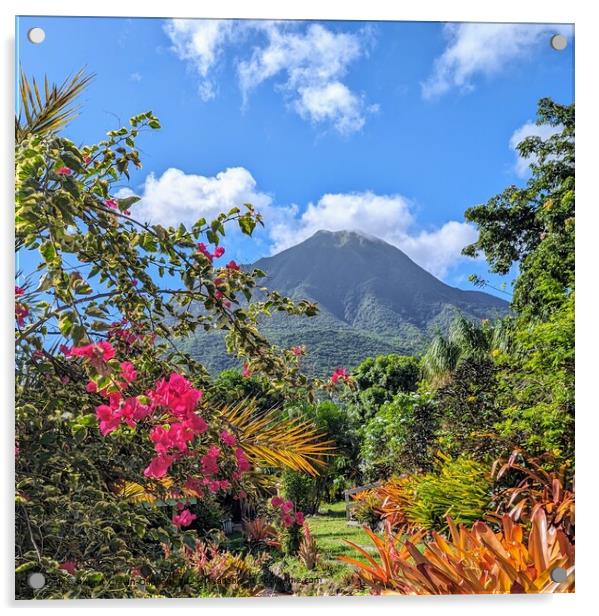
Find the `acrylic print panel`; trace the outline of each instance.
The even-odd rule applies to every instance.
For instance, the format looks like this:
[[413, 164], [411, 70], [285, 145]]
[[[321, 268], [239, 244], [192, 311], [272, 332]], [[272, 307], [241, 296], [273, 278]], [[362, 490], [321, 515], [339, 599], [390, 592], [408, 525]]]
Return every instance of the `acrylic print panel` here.
[[574, 168], [573, 27], [547, 24], [179, 20], [23, 16], [17, 20], [16, 198], [16, 598], [49, 599], [391, 594], [562, 593], [574, 591]]

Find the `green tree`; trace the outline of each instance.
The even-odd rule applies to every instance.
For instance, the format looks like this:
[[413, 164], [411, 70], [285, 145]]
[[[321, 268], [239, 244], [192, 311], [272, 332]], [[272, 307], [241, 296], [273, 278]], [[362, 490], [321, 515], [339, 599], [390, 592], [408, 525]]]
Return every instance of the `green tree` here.
[[431, 467], [435, 432], [437, 425], [436, 404], [428, 394], [420, 393], [399, 393], [391, 401], [384, 404], [373, 418], [368, 422], [363, 431], [360, 450], [362, 461], [362, 470], [366, 479], [372, 481], [407, 472], [420, 472]]
[[524, 188], [510, 186], [486, 203], [469, 209], [465, 217], [477, 226], [479, 234], [477, 241], [465, 249], [465, 255], [484, 253], [493, 271], [504, 275], [516, 264], [520, 272], [515, 280], [512, 307], [515, 313], [510, 325], [510, 346], [497, 356], [500, 364], [498, 402], [504, 415], [497, 427], [501, 434], [533, 455], [553, 452], [557, 464], [573, 462], [574, 440], [574, 295], [575, 185], [574, 181], [575, 151], [574, 147], [575, 127], [574, 105], [560, 105], [548, 99], [540, 99], [537, 124], [552, 127], [556, 132], [548, 138], [528, 137], [517, 146], [520, 154], [530, 160], [531, 175]]
[[479, 233], [478, 240], [464, 249], [464, 254], [474, 256], [483, 252], [494, 273], [507, 274], [514, 264], [518, 264], [519, 274], [515, 282], [512, 306], [517, 313], [533, 317], [545, 317], [559, 307], [574, 288], [574, 222], [575, 118], [574, 105], [560, 105], [545, 97], [539, 101], [537, 125], [555, 128], [556, 133], [546, 139], [536, 136], [527, 137], [517, 147], [519, 153], [530, 160], [531, 177], [523, 188], [510, 186], [484, 204], [469, 208], [465, 214], [466, 219], [476, 225]]
[[353, 372], [352, 376], [357, 386], [355, 391], [347, 392], [343, 400], [348, 406], [348, 411], [357, 430], [378, 412], [379, 408], [386, 402], [390, 401], [398, 392], [414, 392], [417, 388], [421, 373], [420, 362], [416, 357], [391, 354], [365, 358]]

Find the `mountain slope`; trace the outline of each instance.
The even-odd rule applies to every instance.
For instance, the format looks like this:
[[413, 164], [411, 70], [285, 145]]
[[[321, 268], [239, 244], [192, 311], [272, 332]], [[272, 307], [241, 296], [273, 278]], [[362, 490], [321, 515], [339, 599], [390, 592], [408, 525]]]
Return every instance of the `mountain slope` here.
[[[307, 240], [276, 255], [258, 260], [253, 266], [265, 271], [267, 276], [262, 285], [296, 299], [307, 298], [319, 303], [320, 315], [310, 318], [299, 318], [280, 315], [264, 320], [262, 328], [276, 344], [287, 347], [296, 344], [306, 344], [309, 353], [306, 362], [311, 371], [324, 375], [338, 365], [353, 366], [367, 356], [394, 352], [401, 353], [419, 353], [436, 329], [444, 330], [457, 312], [473, 319], [494, 319], [508, 312], [508, 303], [488, 294], [476, 291], [464, 291], [445, 284], [416, 264], [399, 249], [379, 239], [354, 232], [337, 232], [319, 231]], [[209, 342], [204, 335], [191, 342], [187, 347], [213, 370], [236, 364], [234, 360], [217, 356], [218, 334]]]

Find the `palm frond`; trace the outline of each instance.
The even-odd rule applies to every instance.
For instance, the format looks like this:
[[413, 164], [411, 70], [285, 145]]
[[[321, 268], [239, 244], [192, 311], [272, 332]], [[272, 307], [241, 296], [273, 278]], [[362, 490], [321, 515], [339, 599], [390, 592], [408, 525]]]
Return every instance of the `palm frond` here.
[[326, 464], [326, 458], [333, 455], [334, 444], [326, 435], [319, 431], [313, 423], [296, 418], [281, 418], [277, 410], [259, 411], [255, 400], [247, 399], [236, 404], [222, 407], [220, 413], [223, 419], [231, 426], [248, 458], [253, 464], [278, 468], [287, 468], [317, 476], [318, 470]]
[[202, 495], [193, 489], [184, 488], [172, 490], [173, 484], [173, 480], [169, 477], [165, 477], [144, 485], [136, 482], [123, 480], [115, 482], [112, 486], [112, 490], [116, 495], [133, 503], [155, 504], [172, 500], [177, 500], [183, 497], [188, 499], [200, 496]]
[[63, 83], [59, 85], [54, 84], [50, 85], [46, 76], [44, 80], [43, 91], [43, 98], [40, 92], [40, 87], [34, 77], [30, 80], [21, 68], [19, 84], [20, 106], [19, 114], [15, 117], [15, 138], [17, 143], [22, 142], [28, 135], [55, 133], [76, 117], [78, 110], [78, 106], [73, 106], [73, 102], [89, 84], [94, 76], [86, 73], [83, 69], [65, 79]]

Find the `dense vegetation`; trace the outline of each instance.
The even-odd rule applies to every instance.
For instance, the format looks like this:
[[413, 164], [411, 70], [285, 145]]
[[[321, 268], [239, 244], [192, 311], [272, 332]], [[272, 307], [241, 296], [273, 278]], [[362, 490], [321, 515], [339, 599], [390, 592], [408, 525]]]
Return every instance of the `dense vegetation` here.
[[[465, 213], [480, 235], [465, 254], [484, 254], [492, 270], [503, 273], [518, 265], [511, 313], [481, 314], [464, 309], [417, 354], [386, 347], [366, 357], [354, 355], [359, 341], [347, 327], [347, 345], [321, 353], [337, 367], [322, 379], [310, 367], [311, 336], [324, 336], [319, 326], [304, 329], [308, 337], [274, 345], [268, 334], [290, 319], [317, 320], [314, 301], [255, 290], [274, 276], [290, 276], [289, 266], [269, 273], [226, 260], [225, 230], [235, 224], [250, 237], [262, 217], [249, 205], [187, 227], [165, 228], [135, 219], [136, 197], [116, 198], [112, 188], [141, 163], [136, 140], [161, 126], [152, 112], [142, 113], [97, 144], [78, 146], [62, 134], [73, 114], [69, 106], [88, 81], [80, 75], [58, 87], [47, 87], [43, 100], [35, 83], [21, 75], [23, 114], [16, 120], [16, 249], [36, 255], [37, 267], [20, 273], [16, 293], [16, 592], [17, 598], [250, 596], [269, 590], [302, 594], [526, 592], [564, 592], [574, 589], [574, 108], [541, 99], [537, 121], [560, 128], [551, 138], [528, 137], [519, 148], [531, 161], [531, 176], [524, 187], [512, 187]], [[212, 375], [181, 343], [197, 333], [216, 329], [224, 335], [232, 367]], [[351, 509], [364, 530], [345, 521], [344, 490], [372, 482], [371, 487], [356, 494]], [[394, 344], [406, 331], [386, 320], [375, 335]], [[43, 572], [47, 583], [36, 591], [27, 583], [30, 572]], [[568, 570], [565, 583], [550, 580], [554, 565]], [[489, 308], [486, 296], [469, 295], [470, 306]], [[355, 236], [342, 243], [361, 259]], [[430, 309], [432, 321], [445, 312], [438, 302]], [[320, 233], [318, 243], [336, 243], [340, 238]], [[439, 288], [431, 277], [425, 280], [434, 295]]]

